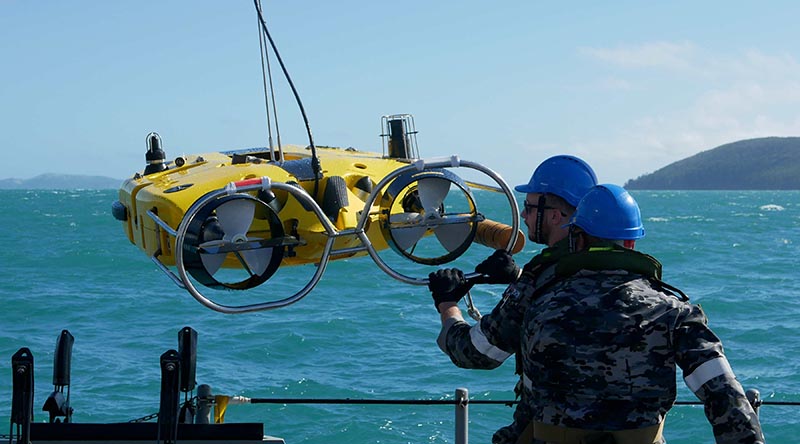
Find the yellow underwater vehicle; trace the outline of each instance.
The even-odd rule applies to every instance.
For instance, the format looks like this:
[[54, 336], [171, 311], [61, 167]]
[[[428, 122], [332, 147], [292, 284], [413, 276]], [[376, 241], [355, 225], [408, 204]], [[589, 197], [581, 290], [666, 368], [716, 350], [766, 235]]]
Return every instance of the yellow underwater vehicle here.
[[[390, 248], [409, 261], [430, 266], [445, 264], [459, 258], [474, 242], [515, 252], [521, 249], [525, 237], [519, 235], [518, 207], [512, 191], [499, 175], [482, 165], [452, 157], [421, 160], [418, 151], [414, 118], [409, 114], [389, 115], [382, 118], [383, 153], [315, 146], [303, 107], [258, 9], [262, 37], [268, 40], [292, 90], [306, 125], [309, 142], [308, 146], [273, 145], [270, 125], [270, 146], [181, 156], [168, 162], [158, 133], [147, 134], [146, 168], [124, 181], [112, 209], [114, 217], [123, 222], [126, 237], [148, 255], [177, 284], [209, 308], [229, 314], [278, 308], [295, 302], [310, 292], [320, 279], [329, 260], [369, 255], [382, 270], [396, 279], [413, 285], [427, 284], [427, 271], [415, 278], [405, 267], [392, 266], [377, 252]], [[280, 267], [315, 263], [316, 269], [307, 284], [296, 290], [277, 285], [268, 292], [273, 295], [287, 292], [291, 295], [268, 301], [220, 304], [200, 293], [197, 284], [214, 289], [249, 290], [268, 282]], [[510, 226], [489, 220], [478, 209], [471, 187], [477, 184], [463, 180], [458, 170], [472, 170], [489, 178], [496, 185], [479, 185], [503, 193], [508, 201]], [[267, 92], [268, 123], [273, 117], [269, 113], [275, 94]], [[265, 68], [265, 84], [272, 85], [272, 74]], [[271, 55], [262, 49], [262, 62]]]
[[[316, 157], [309, 148], [288, 145], [279, 150], [247, 149], [190, 155], [167, 162], [158, 134], [148, 134], [147, 168], [124, 181], [112, 209], [115, 217], [123, 222], [127, 238], [145, 252], [178, 285], [185, 288], [204, 305], [221, 312], [234, 313], [269, 309], [291, 304], [306, 295], [319, 281], [329, 260], [369, 255], [384, 272], [401, 281], [418, 285], [427, 283], [425, 277], [412, 277], [395, 270], [376, 252], [389, 248], [413, 262], [426, 265], [443, 265], [462, 255], [473, 242], [517, 252], [525, 242], [519, 232], [516, 201], [506, 182], [489, 168], [457, 158], [418, 159], [413, 119], [410, 115], [384, 116], [389, 155], [326, 147], [316, 147]], [[280, 266], [316, 264], [317, 268], [309, 283], [293, 295], [276, 301], [236, 306], [219, 305], [200, 293], [194, 283], [217, 289], [248, 290], [268, 281]], [[479, 212], [469, 183], [452, 171], [459, 168], [476, 170], [490, 177], [508, 200], [511, 226], [490, 220]], [[320, 165], [321, 174], [315, 172], [314, 163]], [[176, 266], [176, 274], [167, 267]]]

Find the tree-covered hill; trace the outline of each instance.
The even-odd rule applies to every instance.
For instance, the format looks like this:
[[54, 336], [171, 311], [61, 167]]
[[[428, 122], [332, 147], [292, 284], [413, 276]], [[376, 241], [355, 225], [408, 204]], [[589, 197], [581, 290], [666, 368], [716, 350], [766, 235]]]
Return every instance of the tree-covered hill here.
[[631, 189], [715, 190], [758, 190], [773, 189], [777, 190], [800, 189], [800, 137], [770, 137], [744, 140], [723, 145], [668, 165], [654, 172], [628, 181], [624, 187]]
[[4, 179], [0, 180], [0, 189], [118, 189], [123, 180], [101, 176], [69, 175], [48, 173], [37, 176], [31, 179]]

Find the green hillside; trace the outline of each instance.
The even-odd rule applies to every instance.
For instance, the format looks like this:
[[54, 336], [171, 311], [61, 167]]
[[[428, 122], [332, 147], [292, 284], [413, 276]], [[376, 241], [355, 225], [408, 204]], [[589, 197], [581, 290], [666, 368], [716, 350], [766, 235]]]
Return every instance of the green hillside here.
[[625, 187], [629, 189], [713, 190], [795, 190], [800, 189], [800, 137], [767, 137], [729, 143], [668, 165], [650, 174], [644, 175], [626, 182]]
[[13, 178], [0, 180], [0, 189], [118, 189], [123, 180], [100, 176], [72, 175], [47, 173], [37, 176], [31, 179], [17, 179]]

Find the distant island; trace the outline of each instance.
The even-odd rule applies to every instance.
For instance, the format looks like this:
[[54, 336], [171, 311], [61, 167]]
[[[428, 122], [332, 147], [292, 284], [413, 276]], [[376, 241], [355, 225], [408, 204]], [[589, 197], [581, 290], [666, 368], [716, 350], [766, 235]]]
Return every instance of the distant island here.
[[[629, 189], [664, 190], [800, 190], [800, 137], [766, 137], [733, 142], [702, 152], [626, 182], [624, 187]], [[0, 179], [0, 189], [118, 189], [123, 180], [102, 176], [55, 174], [43, 174], [30, 179]]]
[[629, 189], [667, 190], [800, 190], [800, 137], [768, 137], [740, 141], [722, 145], [668, 165], [652, 173], [627, 181], [624, 186]]
[[43, 174], [30, 179], [0, 179], [0, 189], [118, 189], [123, 180], [100, 176], [75, 175], [57, 174]]

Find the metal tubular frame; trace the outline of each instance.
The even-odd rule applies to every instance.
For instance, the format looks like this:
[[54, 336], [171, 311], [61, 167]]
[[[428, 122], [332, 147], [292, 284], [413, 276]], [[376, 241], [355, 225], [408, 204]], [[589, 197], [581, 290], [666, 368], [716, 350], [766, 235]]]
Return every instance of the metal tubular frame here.
[[[366, 201], [355, 228], [338, 231], [326, 216], [320, 206], [304, 189], [281, 182], [272, 182], [269, 176], [229, 183], [226, 187], [209, 193], [192, 204], [184, 216], [176, 230], [174, 230], [153, 212], [148, 210], [147, 215], [155, 221], [158, 249], [150, 258], [176, 285], [187, 290], [199, 303], [213, 310], [228, 314], [234, 314], [275, 309], [290, 305], [305, 297], [317, 284], [322, 276], [332, 255], [341, 254], [349, 254], [366, 251], [380, 269], [393, 278], [402, 282], [414, 285], [427, 285], [428, 278], [416, 278], [399, 273], [386, 264], [373, 246], [366, 233], [366, 227], [370, 217], [370, 209], [389, 183], [399, 176], [410, 171], [422, 171], [429, 168], [455, 168], [462, 167], [476, 170], [488, 176], [498, 184], [507, 198], [512, 214], [512, 233], [506, 248], [510, 250], [516, 242], [519, 229], [518, 206], [512, 191], [502, 178], [492, 170], [477, 163], [461, 160], [456, 156], [442, 158], [420, 159], [404, 167], [399, 168], [385, 177], [373, 188]], [[266, 191], [272, 189], [286, 191], [299, 200], [301, 204], [313, 211], [324, 228], [327, 238], [316, 271], [308, 283], [296, 293], [283, 299], [245, 305], [234, 306], [219, 304], [203, 295], [189, 279], [183, 261], [183, 246], [189, 225], [202, 207], [221, 196], [245, 193], [249, 191], [262, 190]], [[162, 251], [160, 229], [176, 239], [174, 251], [177, 275], [158, 259]], [[332, 249], [335, 239], [343, 236], [355, 236], [362, 242], [362, 247], [353, 247], [337, 250]], [[467, 277], [475, 277], [477, 273], [469, 273]]]

